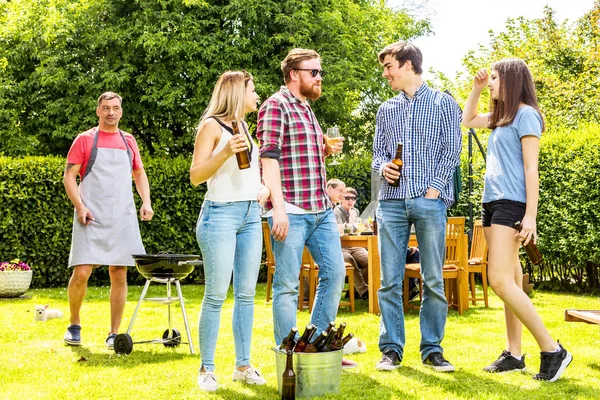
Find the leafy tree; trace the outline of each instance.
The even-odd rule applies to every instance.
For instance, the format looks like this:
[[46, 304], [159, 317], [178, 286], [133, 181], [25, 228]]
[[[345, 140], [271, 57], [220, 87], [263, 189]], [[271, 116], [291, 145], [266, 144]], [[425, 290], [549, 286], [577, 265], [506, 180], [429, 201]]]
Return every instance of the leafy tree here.
[[142, 148], [152, 153], [173, 154], [188, 152], [193, 145], [194, 128], [207, 104], [218, 76], [225, 70], [245, 68], [255, 76], [259, 94], [265, 99], [282, 85], [280, 62], [292, 47], [308, 47], [320, 52], [326, 75], [323, 98], [314, 104], [322, 125], [338, 124], [351, 145], [357, 148], [371, 145], [375, 107], [389, 95], [380, 74], [375, 53], [388, 43], [401, 38], [412, 38], [428, 32], [428, 21], [414, 21], [405, 12], [389, 10], [384, 1], [366, 0], [160, 0], [16, 0], [0, 2], [0, 152], [8, 155], [27, 154], [65, 154], [75, 134], [96, 124], [95, 99], [102, 91], [113, 90], [124, 97], [122, 128], [135, 134]]
[[[463, 60], [467, 73], [459, 73], [453, 81], [442, 74], [437, 74], [437, 83], [452, 89], [462, 102], [466, 101], [472, 86], [472, 77], [477, 70], [484, 67], [489, 69], [491, 63], [502, 58], [517, 57], [526, 61], [531, 69], [535, 82], [541, 108], [545, 115], [549, 129], [575, 128], [586, 123], [600, 123], [600, 113], [597, 106], [600, 99], [600, 1], [596, 1], [593, 9], [586, 13], [576, 21], [557, 23], [554, 9], [545, 6], [543, 18], [530, 20], [522, 18], [508, 19], [504, 31], [498, 33], [490, 32], [490, 43], [470, 52]], [[487, 110], [487, 104], [481, 101], [482, 109]]]

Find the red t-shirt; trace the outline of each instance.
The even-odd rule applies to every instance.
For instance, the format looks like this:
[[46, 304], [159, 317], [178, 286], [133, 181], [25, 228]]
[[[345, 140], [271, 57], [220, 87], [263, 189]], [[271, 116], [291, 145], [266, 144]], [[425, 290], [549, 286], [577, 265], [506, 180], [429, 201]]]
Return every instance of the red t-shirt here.
[[[96, 128], [93, 128], [78, 135], [73, 142], [67, 156], [67, 163], [77, 165], [81, 165], [80, 176], [84, 175], [91, 153]], [[112, 133], [101, 131], [100, 130], [97, 145], [98, 148], [106, 148], [126, 150], [125, 144], [119, 132]], [[133, 169], [142, 169], [143, 165], [136, 140], [131, 134], [123, 132], [128, 146], [132, 151], [132, 165]]]

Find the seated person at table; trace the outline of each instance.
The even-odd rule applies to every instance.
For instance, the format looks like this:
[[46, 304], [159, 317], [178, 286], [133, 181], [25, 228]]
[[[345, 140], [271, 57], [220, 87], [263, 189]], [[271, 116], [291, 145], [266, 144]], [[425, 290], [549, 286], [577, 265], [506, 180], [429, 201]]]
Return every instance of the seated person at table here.
[[335, 205], [339, 204], [342, 200], [342, 196], [345, 190], [346, 186], [344, 182], [338, 179], [333, 178], [328, 180], [326, 186], [326, 191], [328, 196], [333, 204]]

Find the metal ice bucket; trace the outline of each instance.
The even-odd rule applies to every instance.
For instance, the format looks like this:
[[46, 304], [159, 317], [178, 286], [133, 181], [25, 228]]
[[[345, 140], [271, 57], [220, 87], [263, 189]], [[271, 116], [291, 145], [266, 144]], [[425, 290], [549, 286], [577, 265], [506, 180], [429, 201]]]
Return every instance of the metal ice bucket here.
[[[339, 393], [340, 389], [341, 367], [343, 350], [318, 353], [293, 353], [293, 366], [296, 377], [296, 397], [313, 397]], [[285, 369], [286, 361], [286, 353], [276, 348], [272, 348], [275, 354], [279, 394], [281, 395], [282, 389], [282, 375]]]

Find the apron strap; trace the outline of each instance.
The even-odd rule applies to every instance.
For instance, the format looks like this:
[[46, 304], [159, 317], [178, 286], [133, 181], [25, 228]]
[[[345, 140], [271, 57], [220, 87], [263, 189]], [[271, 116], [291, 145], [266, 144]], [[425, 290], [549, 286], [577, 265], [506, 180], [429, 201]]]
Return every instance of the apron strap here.
[[[94, 136], [93, 144], [90, 156], [85, 173], [80, 180], [81, 181], [90, 173], [95, 162], [97, 157], [98, 148], [97, 147], [99, 132], [99, 128], [96, 129]], [[123, 133], [119, 130], [121, 137], [124, 142], [127, 152], [129, 160], [130, 168], [132, 168], [132, 152], [127, 143]]]
[[128, 145], [128, 144], [122, 131], [120, 129], [119, 132], [125, 145], [129, 159], [130, 171], [132, 171], [133, 165], [133, 159], [132, 161], [133, 156], [132, 151]]

